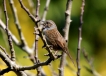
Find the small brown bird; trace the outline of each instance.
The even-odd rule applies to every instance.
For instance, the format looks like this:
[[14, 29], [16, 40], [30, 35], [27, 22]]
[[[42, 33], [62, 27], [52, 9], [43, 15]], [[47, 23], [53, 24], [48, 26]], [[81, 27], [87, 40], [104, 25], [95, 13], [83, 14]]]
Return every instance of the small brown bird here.
[[43, 30], [43, 34], [44, 34], [48, 44], [51, 45], [52, 45], [54, 51], [55, 50], [56, 51], [61, 50], [67, 54], [72, 61], [74, 65], [74, 62], [69, 52], [68, 47], [66, 41], [63, 37], [59, 32], [55, 23], [51, 20], [47, 20], [42, 23], [43, 27], [42, 32]]

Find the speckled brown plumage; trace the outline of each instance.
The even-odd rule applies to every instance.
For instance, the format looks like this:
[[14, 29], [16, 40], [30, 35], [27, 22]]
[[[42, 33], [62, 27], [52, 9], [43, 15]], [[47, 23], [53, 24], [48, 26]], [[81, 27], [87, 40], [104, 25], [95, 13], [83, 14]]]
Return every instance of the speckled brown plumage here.
[[49, 20], [48, 20], [44, 22], [43, 27], [43, 32], [46, 38], [48, 44], [51, 45], [52, 45], [53, 49], [57, 51], [57, 50], [61, 50], [67, 54], [72, 61], [73, 62], [72, 58], [69, 52], [66, 41], [65, 40], [61, 34], [59, 32], [56, 25], [53, 21]]

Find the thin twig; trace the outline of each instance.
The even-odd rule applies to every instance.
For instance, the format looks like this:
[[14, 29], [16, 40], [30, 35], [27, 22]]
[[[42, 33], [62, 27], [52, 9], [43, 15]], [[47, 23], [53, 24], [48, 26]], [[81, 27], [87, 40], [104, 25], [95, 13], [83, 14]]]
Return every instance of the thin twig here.
[[[11, 67], [11, 63], [12, 64], [10, 59], [4, 52], [0, 51], [0, 55], [1, 59], [5, 62], [7, 66]], [[4, 50], [3, 47], [2, 50]]]
[[0, 49], [4, 52], [6, 56], [10, 58], [10, 57], [6, 51], [5, 48], [3, 48], [0, 44]]
[[[35, 59], [36, 63], [35, 61], [36, 64], [40, 63], [40, 60], [38, 58], [38, 43], [39, 37], [39, 33], [38, 29], [39, 25], [38, 22], [39, 24], [38, 20], [39, 21], [39, 12], [40, 4], [40, 0], [36, 0], [36, 8], [35, 15], [36, 19], [38, 19], [36, 22], [35, 33], [35, 43], [34, 41], [35, 45], [35, 50], [34, 48], [35, 54]], [[41, 66], [40, 65], [37, 69], [37, 76], [40, 76], [45, 75], [43, 71], [42, 70]]]
[[36, 0], [36, 7], [35, 18], [38, 20], [35, 22], [39, 21], [39, 12], [40, 4], [40, 0]]
[[[27, 46], [21, 46], [19, 41], [18, 40], [15, 36], [15, 35], [12, 34], [10, 30], [7, 31], [9, 32], [14, 43], [20, 48], [30, 55], [31, 54], [33, 53], [29, 47]], [[0, 18], [0, 26], [4, 31], [6, 27], [6, 26]]]
[[21, 43], [20, 46], [24, 46], [22, 47], [27, 46], [27, 44], [23, 35], [20, 24], [18, 19], [17, 12], [16, 8], [15, 8], [13, 0], [9, 0], [11, 9], [13, 14], [15, 24], [18, 31], [19, 37], [21, 39]]
[[[19, 43], [18, 39], [15, 37], [16, 36], [12, 34], [10, 30], [9, 31], [10, 35], [11, 34], [12, 39], [17, 46]], [[0, 26], [4, 31], [6, 27], [6, 26], [2, 20], [0, 18]]]
[[[40, 66], [50, 65], [49, 64], [51, 63], [52, 59], [50, 58], [49, 58], [45, 61], [32, 66], [27, 66], [23, 67], [23, 66], [18, 68], [20, 71], [29, 70], [37, 68]], [[59, 57], [56, 57], [57, 60]]]
[[[34, 63], [38, 64], [40, 62], [38, 58], [38, 46], [39, 34], [38, 36], [39, 32], [35, 26], [36, 31], [35, 29], [35, 60], [36, 62]], [[41, 67], [38, 67], [37, 70], [37, 76], [41, 76]]]
[[0, 55], [1, 59], [5, 62], [8, 67], [7, 68], [0, 71], [0, 75], [4, 75], [2, 74], [6, 73], [10, 71], [14, 71], [18, 76], [26, 76], [24, 72], [20, 71], [16, 71], [18, 66], [17, 64], [16, 66], [16, 63], [10, 60], [10, 58], [6, 56], [4, 52], [0, 51]]
[[[39, 12], [40, 4], [40, 0], [36, 0], [36, 7], [35, 16], [37, 20], [35, 23], [36, 24], [35, 28], [35, 32], [39, 32], [37, 28], [40, 26], [38, 26], [39, 24], [38, 25], [39, 19]], [[32, 50], [35, 50], [35, 43], [36, 45], [35, 41], [32, 48]], [[38, 33], [37, 35], [39, 36]], [[38, 37], [37, 39], [39, 39]], [[35, 37], [36, 37], [36, 36], [35, 35]]]
[[8, 41], [10, 48], [11, 56], [11, 60], [14, 61], [15, 61], [15, 53], [14, 48], [12, 42], [11, 35], [8, 30], [9, 30], [8, 27], [8, 21], [9, 19], [7, 13], [6, 5], [6, 1], [4, 0], [3, 1], [4, 11], [6, 22], [6, 28], [5, 28], [7, 36], [8, 36]]
[[77, 66], [77, 76], [80, 76], [80, 68], [81, 70], [80, 63], [80, 53], [81, 47], [82, 35], [82, 30], [83, 18], [83, 14], [84, 10], [85, 0], [82, 0], [81, 12], [80, 19], [80, 24], [78, 30], [79, 30], [78, 37], [78, 41], [77, 54], [77, 60], [76, 58]]
[[38, 17], [34, 17], [29, 11], [30, 10], [26, 8], [22, 2], [22, 0], [18, 0], [23, 10], [24, 9], [28, 15], [32, 20], [33, 21], [34, 21], [35, 25], [37, 21], [39, 21]]
[[27, 44], [27, 42], [26, 42], [22, 32], [20, 24], [18, 19], [17, 12], [16, 8], [15, 8], [13, 0], [9, 0], [11, 9], [13, 14], [15, 25], [16, 23], [16, 27], [18, 31], [19, 37], [21, 41], [22, 42], [18, 43], [18, 46], [22, 49], [30, 56], [32, 55], [34, 51], [31, 50], [32, 52], [28, 52], [30, 51], [30, 49]]
[[7, 36], [4, 29], [1, 28], [1, 24], [0, 26], [0, 30], [2, 34], [4, 43], [6, 46], [7, 47], [4, 47], [9, 49], [9, 47], [7, 41]]
[[84, 49], [82, 51], [84, 57], [90, 66], [90, 70], [88, 67], [85, 67], [86, 70], [95, 76], [101, 76], [95, 69], [93, 64], [93, 60], [92, 59], [88, 57], [88, 55]]
[[[23, 42], [20, 44], [20, 42], [18, 41], [18, 39], [13, 35], [10, 30], [8, 30], [9, 34], [11, 35], [11, 37], [14, 42], [18, 47], [25, 51], [26, 53], [29, 54], [29, 55], [33, 53], [30, 48], [28, 46], [23, 46], [27, 44], [24, 42], [24, 38], [22, 37], [22, 34], [20, 33], [20, 36], [21, 36], [21, 41]], [[6, 27], [5, 24], [2, 22], [2, 20], [0, 20], [0, 26], [2, 29], [5, 29]], [[19, 24], [18, 24], [17, 19], [19, 19], [17, 18], [16, 14], [13, 16], [17, 18], [15, 21], [16, 21], [17, 27]], [[21, 28], [20, 27], [18, 27], [19, 29], [18, 30], [21, 30]], [[13, 10], [14, 13], [15, 9]], [[21, 32], [21, 31], [20, 31]], [[23, 43], [24, 43], [24, 44]]]
[[10, 71], [14, 71], [15, 72], [17, 76], [27, 76], [25, 72], [21, 71], [11, 70], [10, 67], [5, 69], [4, 69], [0, 71], [0, 76], [1, 76], [6, 73]]
[[[71, 10], [72, 4], [72, 0], [67, 0], [66, 8], [65, 15], [65, 22], [64, 35], [65, 40], [68, 42], [69, 31], [70, 25], [71, 20], [70, 19]], [[64, 68], [66, 59], [66, 55], [63, 51], [62, 54], [62, 55], [59, 68], [59, 76], [64, 76]]]
[[[13, 44], [12, 44], [12, 38], [11, 38], [11, 34], [9, 33], [9, 29], [8, 29], [8, 20], [9, 20], [8, 15], [7, 16], [6, 1], [5, 0], [3, 0], [3, 6], [4, 6], [4, 14], [5, 14], [5, 19], [6, 19], [6, 28], [5, 28], [6, 33], [8, 37], [8, 42], [10, 47], [10, 52], [11, 52], [11, 60], [9, 58], [7, 55], [5, 55], [6, 54], [0, 51], [0, 56], [4, 62], [6, 63], [9, 69], [11, 68], [12, 69], [14, 68], [12, 66], [13, 64], [16, 64], [14, 63], [15, 62], [15, 51], [14, 51]], [[20, 76], [27, 76], [23, 72], [15, 72], [17, 75], [20, 74]], [[3, 72], [3, 70], [0, 73], [2, 73]], [[2, 50], [4, 50], [3, 48]], [[7, 70], [8, 72], [9, 70]], [[11, 60], [12, 60], [12, 61]], [[1, 74], [0, 74], [1, 75]]]
[[48, 9], [49, 9], [50, 0], [46, 0], [46, 3], [43, 14], [41, 21], [45, 21]]

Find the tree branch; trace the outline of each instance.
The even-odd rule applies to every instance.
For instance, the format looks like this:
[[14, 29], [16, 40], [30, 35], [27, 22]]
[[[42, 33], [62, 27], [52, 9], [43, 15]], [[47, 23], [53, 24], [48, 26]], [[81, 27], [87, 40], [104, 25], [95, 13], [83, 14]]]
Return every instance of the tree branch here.
[[[19, 41], [18, 40], [15, 36], [15, 35], [12, 34], [10, 30], [7, 31], [10, 33], [10, 34], [13, 41], [16, 45], [27, 53], [28, 53], [28, 55], [32, 54], [33, 53], [31, 49], [27, 46], [22, 46], [24, 47], [21, 46]], [[4, 23], [3, 23], [1, 19], [0, 20], [0, 26], [4, 31], [6, 27]]]
[[23, 46], [27, 46], [27, 42], [26, 42], [22, 32], [20, 24], [18, 19], [17, 12], [16, 8], [15, 8], [13, 0], [9, 0], [11, 9], [13, 14], [15, 24], [18, 31], [19, 37], [21, 40], [20, 46], [25, 47]]
[[5, 30], [8, 38], [8, 42], [10, 47], [11, 56], [11, 60], [14, 61], [15, 61], [15, 53], [14, 48], [12, 42], [11, 36], [8, 30], [9, 30], [8, 27], [8, 21], [9, 19], [7, 13], [6, 5], [6, 1], [4, 0], [3, 1], [4, 11], [6, 22], [6, 26]]
[[85, 69], [89, 72], [95, 76], [101, 76], [95, 69], [93, 64], [93, 60], [92, 59], [88, 57], [88, 55], [84, 49], [82, 51], [84, 57], [90, 66], [91, 69], [89, 69], [89, 68], [85, 66]]
[[[17, 74], [18, 71], [21, 75], [20, 71], [21, 72], [23, 72], [22, 75], [24, 72], [22, 71], [28, 70], [35, 69], [41, 66], [44, 66], [50, 64], [52, 60], [51, 57], [46, 60], [46, 61], [39, 63], [35, 64], [35, 65], [23, 67], [22, 65], [22, 67], [18, 65], [14, 62], [9, 59], [5, 54], [4, 52], [0, 51], [0, 55], [1, 59], [5, 62], [8, 67], [9, 68], [4, 69], [0, 71], [0, 75], [2, 75], [7, 72], [12, 71], [13, 71]], [[56, 59], [60, 57], [61, 56], [57, 56]], [[3, 49], [3, 48], [2, 47], [2, 49]]]
[[[31, 14], [27, 8], [23, 5], [22, 0], [18, 0], [21, 6], [26, 12], [28, 15], [34, 22], [36, 25], [37, 20], [38, 22], [39, 20], [37, 16], [35, 17]], [[38, 1], [39, 1], [40, 0], [38, 0]]]
[[[70, 21], [71, 23], [70, 17], [72, 5], [72, 0], [67, 0], [66, 8], [65, 15], [65, 22], [64, 33], [64, 37], [67, 42], [68, 42], [69, 31], [70, 25]], [[66, 63], [65, 64], [66, 60], [66, 54], [63, 52], [62, 51], [62, 55], [59, 67], [59, 76], [64, 76], [64, 67]]]
[[80, 19], [80, 24], [78, 30], [79, 31], [78, 36], [78, 42], [77, 53], [77, 57], [76, 61], [77, 65], [77, 76], [80, 76], [80, 68], [81, 70], [80, 63], [80, 53], [81, 47], [82, 35], [82, 30], [83, 18], [83, 14], [84, 10], [85, 0], [82, 0], [81, 12]]
[[10, 57], [6, 51], [5, 48], [4, 49], [1, 45], [0, 48], [3, 52], [4, 52], [6, 56], [10, 58]]
[[48, 9], [49, 9], [50, 0], [46, 0], [46, 3], [43, 14], [42, 19], [41, 21], [45, 21]]

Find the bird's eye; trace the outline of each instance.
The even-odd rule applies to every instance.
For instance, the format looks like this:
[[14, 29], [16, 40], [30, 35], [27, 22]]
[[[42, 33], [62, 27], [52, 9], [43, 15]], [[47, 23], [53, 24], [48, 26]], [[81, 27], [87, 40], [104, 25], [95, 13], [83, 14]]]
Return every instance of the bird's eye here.
[[49, 21], [48, 23], [47, 21], [45, 27], [47, 28], [51, 27], [49, 25]]
[[46, 22], [47, 24], [49, 23], [47, 22]]
[[48, 28], [49, 23], [47, 21], [46, 25]]
[[49, 28], [48, 24], [47, 26], [46, 24], [46, 28]]

